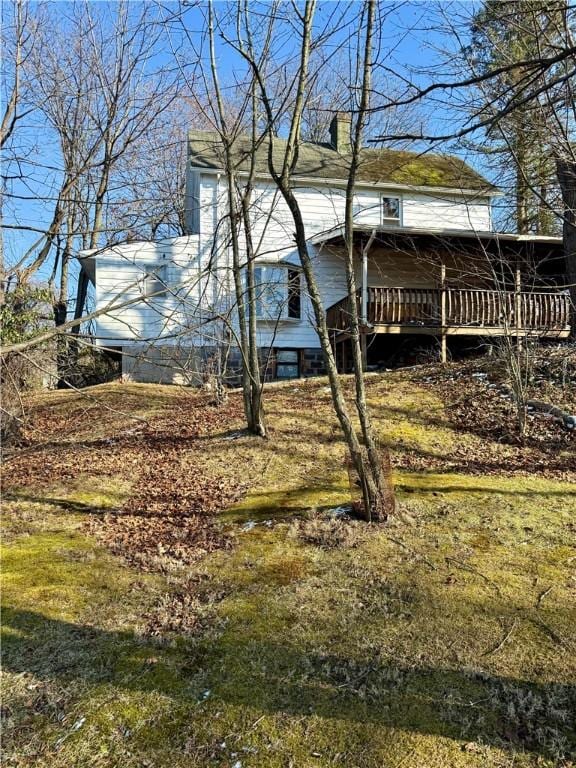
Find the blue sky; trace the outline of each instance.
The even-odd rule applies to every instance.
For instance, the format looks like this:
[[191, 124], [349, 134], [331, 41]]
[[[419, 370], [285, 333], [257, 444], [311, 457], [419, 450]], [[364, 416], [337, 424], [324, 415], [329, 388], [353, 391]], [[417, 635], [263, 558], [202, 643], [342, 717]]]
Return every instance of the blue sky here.
[[[381, 5], [386, 18], [381, 30], [382, 64], [389, 72], [388, 76], [391, 89], [401, 89], [406, 82], [424, 85], [439, 78], [450, 79], [458, 74], [451, 71], [449, 50], [460, 43], [440, 29], [446, 18], [454, 21], [460, 17], [469, 16], [479, 4], [455, 2], [400, 2]], [[29, 199], [12, 198], [5, 201], [4, 216], [8, 222], [41, 228], [50, 220], [53, 208], [52, 196], [56, 187], [60, 157], [55, 135], [47, 126], [40, 112], [36, 111], [26, 118], [18, 140], [27, 146], [22, 168], [32, 180], [12, 183], [8, 191]], [[163, 44], [148, 65], [151, 71], [158, 66], [189, 66], [194, 52], [188, 47], [189, 40], [197, 51], [206, 49], [202, 44], [206, 6], [189, 8], [181, 20], [170, 20], [170, 14], [177, 9], [177, 4], [163, 2], [157, 9], [158, 18], [169, 22]], [[414, 116], [414, 122], [425, 121], [429, 129], [443, 130], [461, 117], [461, 95], [455, 92], [452, 106], [430, 99]], [[216, 49], [222, 81], [230, 83], [240, 75], [245, 67], [239, 56], [221, 42]], [[33, 232], [7, 231], [4, 240], [8, 264], [33, 244], [36, 236]], [[327, 20], [344, 14], [350, 17], [360, 9], [359, 3], [324, 2], [319, 5], [316, 21], [317, 32]], [[291, 50], [296, 53], [297, 38], [285, 29], [277, 41], [278, 53], [284, 57]], [[442, 144], [435, 151], [456, 151], [479, 170], [483, 170], [481, 156]], [[65, 2], [49, 3], [56, 24], [64, 24], [71, 4]], [[345, 41], [344, 31], [330, 39], [335, 57]], [[259, 9], [267, 7], [253, 1], [250, 6], [257, 21]], [[230, 6], [223, 3], [216, 3], [217, 13], [225, 12]], [[100, 10], [113, 9], [114, 3], [101, 2]], [[378, 118], [373, 121], [372, 129], [377, 132], [382, 121]], [[43, 270], [42, 277], [47, 279], [49, 268]], [[189, 38], [183, 33], [183, 24], [187, 29]], [[140, 3], [132, 3], [135, 10]]]

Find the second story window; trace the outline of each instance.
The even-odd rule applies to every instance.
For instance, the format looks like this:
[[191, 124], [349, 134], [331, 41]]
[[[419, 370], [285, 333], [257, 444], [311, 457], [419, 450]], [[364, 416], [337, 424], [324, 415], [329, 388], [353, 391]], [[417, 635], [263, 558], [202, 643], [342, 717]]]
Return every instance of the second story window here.
[[382, 224], [395, 224], [399, 225], [401, 222], [401, 199], [398, 197], [390, 197], [384, 196], [381, 198], [382, 220]]

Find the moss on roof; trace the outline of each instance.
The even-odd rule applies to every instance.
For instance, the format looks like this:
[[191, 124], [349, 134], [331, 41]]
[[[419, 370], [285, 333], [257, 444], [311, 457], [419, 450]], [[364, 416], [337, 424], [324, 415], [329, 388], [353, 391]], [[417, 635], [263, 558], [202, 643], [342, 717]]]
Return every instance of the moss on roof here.
[[[364, 148], [361, 153], [360, 165], [357, 178], [358, 182], [408, 185], [422, 187], [442, 187], [486, 192], [495, 191], [495, 187], [461, 160], [453, 156], [384, 149]], [[329, 145], [305, 142], [301, 144], [294, 175], [316, 179], [347, 179], [350, 157], [339, 153]], [[223, 169], [223, 150], [221, 141], [217, 133], [201, 131], [190, 131], [188, 145], [189, 160], [192, 167], [203, 169]], [[237, 170], [248, 170], [251, 150], [251, 139], [247, 136], [238, 136], [234, 146]], [[260, 144], [256, 153], [255, 171], [257, 175], [268, 175], [268, 140]], [[285, 150], [285, 141], [276, 138], [273, 155], [275, 166], [280, 170]]]

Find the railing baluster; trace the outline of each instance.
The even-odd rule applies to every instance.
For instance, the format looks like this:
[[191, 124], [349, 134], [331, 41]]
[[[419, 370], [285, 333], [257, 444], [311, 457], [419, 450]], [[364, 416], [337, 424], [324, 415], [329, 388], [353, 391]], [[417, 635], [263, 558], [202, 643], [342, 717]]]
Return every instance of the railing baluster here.
[[373, 322], [374, 302], [375, 295], [374, 290], [369, 287], [366, 289], [367, 299], [366, 313], [365, 322], [369, 323]]
[[[490, 289], [474, 289], [446, 288], [446, 323], [451, 326], [462, 327], [478, 327], [478, 334], [482, 327], [498, 328], [505, 332], [513, 332], [515, 328], [532, 331], [565, 331], [569, 328], [570, 316], [570, 297], [564, 293], [549, 291], [521, 292], [517, 294], [512, 291], [502, 292]], [[367, 287], [367, 322], [374, 325], [419, 325], [433, 327], [441, 324], [440, 309], [441, 288], [395, 287]], [[330, 331], [347, 332], [350, 328], [351, 306], [349, 297], [345, 297], [325, 311]], [[361, 307], [361, 294], [359, 290], [356, 300], [359, 311]]]
[[520, 327], [527, 329], [531, 327], [531, 320], [529, 312], [527, 312], [528, 307], [527, 306], [526, 298], [526, 294], [522, 293], [520, 295], [520, 300], [519, 304], [520, 308]]

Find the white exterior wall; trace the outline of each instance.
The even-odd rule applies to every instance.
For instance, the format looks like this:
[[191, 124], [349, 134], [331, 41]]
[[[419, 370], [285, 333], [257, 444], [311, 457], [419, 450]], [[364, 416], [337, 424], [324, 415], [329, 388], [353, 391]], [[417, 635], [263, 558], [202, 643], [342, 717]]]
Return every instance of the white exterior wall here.
[[[453, 229], [487, 231], [491, 229], [490, 202], [488, 198], [476, 199], [433, 192], [426, 194], [414, 192], [374, 189], [359, 189], [355, 196], [355, 220], [358, 224], [378, 226], [382, 224], [380, 201], [382, 196], [400, 197], [402, 202], [402, 227], [424, 228], [432, 230]], [[311, 237], [324, 231], [344, 224], [345, 193], [343, 189], [331, 188], [324, 186], [295, 186], [295, 193], [303, 213], [307, 234]], [[290, 238], [294, 229], [288, 207], [277, 191], [270, 185], [258, 184], [254, 197], [255, 219], [255, 231], [262, 235], [266, 226], [265, 238], [271, 245], [283, 236]]]
[[[461, 196], [387, 191], [376, 189], [359, 189], [356, 194], [355, 221], [360, 224], [377, 226], [382, 224], [380, 202], [382, 195], [399, 196], [402, 201], [402, 227], [415, 227], [431, 229], [454, 229], [486, 231], [491, 229], [490, 201], [487, 197], [480, 200], [466, 199]], [[259, 183], [256, 187], [254, 198], [254, 240], [257, 244], [258, 256], [264, 260], [281, 259], [299, 263], [294, 244], [294, 226], [290, 212], [284, 200], [271, 184]], [[345, 190], [321, 185], [311, 186], [298, 185], [295, 189], [309, 237], [344, 224]], [[276, 328], [274, 323], [259, 322], [259, 340], [262, 346], [294, 347], [302, 348], [319, 346], [314, 326], [312, 308], [308, 298], [303, 295], [301, 321], [283, 320]], [[345, 267], [342, 256], [325, 248], [321, 250], [313, 249], [318, 284], [327, 308], [346, 295]], [[383, 282], [381, 272], [377, 283]]]
[[[128, 341], [142, 344], [153, 343], [160, 337], [166, 337], [167, 344], [181, 344], [185, 335], [187, 344], [203, 343], [197, 332], [198, 323], [206, 319], [212, 312], [214, 307], [229, 292], [223, 286], [228, 277], [227, 270], [220, 268], [216, 257], [214, 276], [209, 281], [205, 273], [211, 254], [202, 248], [198, 235], [155, 242], [140, 242], [124, 244], [107, 250], [94, 257], [96, 264], [96, 309], [100, 310], [111, 304], [117, 305], [137, 299], [141, 300], [99, 316], [96, 321], [96, 335], [100, 344], [106, 346], [122, 345]], [[145, 298], [144, 281], [147, 271], [162, 266], [169, 290], [161, 296]], [[206, 326], [205, 333], [210, 334], [210, 326]]]
[[[233, 286], [228, 253], [223, 244], [227, 204], [224, 180], [215, 174], [200, 175], [199, 196], [199, 234], [153, 243], [129, 243], [94, 256], [96, 264], [96, 308], [100, 309], [111, 301], [122, 301], [142, 295], [141, 282], [147, 267], [166, 263], [171, 293], [162, 299], [142, 301], [96, 320], [99, 343], [107, 345], [124, 345], [128, 342], [153, 343], [161, 335], [163, 344], [186, 344], [210, 345], [211, 326], [204, 326], [201, 334], [192, 316], [205, 320], [218, 307], [221, 312], [234, 305]], [[454, 194], [428, 193], [391, 189], [359, 188], [356, 195], [356, 221], [361, 224], [378, 226], [382, 223], [380, 201], [382, 195], [401, 197], [402, 203], [402, 227], [415, 227], [433, 230], [454, 229], [487, 231], [491, 229], [490, 202], [488, 198], [473, 199]], [[254, 242], [258, 258], [265, 261], [286, 260], [299, 263], [294, 243], [294, 225], [286, 203], [271, 183], [258, 182], [253, 197]], [[309, 238], [344, 223], [344, 189], [318, 184], [310, 185], [300, 184], [295, 187]], [[304, 280], [300, 320], [281, 320], [274, 335], [274, 322], [259, 321], [259, 342], [262, 346], [295, 347], [318, 347], [310, 302], [304, 295]], [[313, 250], [318, 283], [327, 308], [346, 294], [343, 257], [325, 248]], [[210, 279], [202, 273], [211, 266]], [[188, 329], [189, 335], [181, 336]]]

